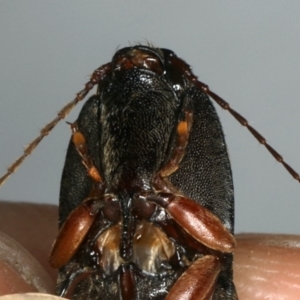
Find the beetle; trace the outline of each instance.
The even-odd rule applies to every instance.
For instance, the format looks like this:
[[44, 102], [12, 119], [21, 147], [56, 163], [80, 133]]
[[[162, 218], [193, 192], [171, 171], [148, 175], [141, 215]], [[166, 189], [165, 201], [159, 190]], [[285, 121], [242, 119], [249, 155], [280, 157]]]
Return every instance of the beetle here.
[[[63, 295], [71, 293], [74, 299], [191, 299], [197, 295], [204, 299], [213, 296], [217, 299], [226, 298], [234, 299], [236, 294], [232, 280], [232, 253], [235, 243], [233, 235], [233, 188], [229, 163], [221, 127], [216, 114], [207, 96], [185, 78], [182, 69], [186, 66], [170, 50], [138, 45], [120, 50], [114, 55], [112, 62], [104, 65], [95, 71], [91, 81], [98, 83], [98, 92], [84, 106], [77, 121], [71, 125], [73, 134], [69, 147], [62, 177], [60, 199], [60, 232], [52, 251], [50, 262], [52, 266], [61, 269], [58, 280], [58, 294]], [[195, 282], [192, 289], [186, 291], [186, 286]], [[84, 278], [77, 283], [72, 285], [79, 278]], [[210, 175], [205, 174], [211, 169]]]
[[255, 136], [288, 171], [299, 181], [299, 176], [247, 121], [204, 84], [197, 80], [190, 67], [171, 50], [138, 45], [117, 51], [111, 62], [100, 67], [93, 74], [91, 79], [73, 101], [61, 110], [57, 118], [45, 126], [40, 136], [25, 149], [24, 155], [9, 170], [7, 177], [37, 145], [42, 138], [64, 117], [75, 104], [84, 98], [94, 85], [98, 85], [98, 92], [86, 102], [76, 122], [70, 124], [73, 133], [68, 150], [61, 185], [59, 215], [60, 231], [51, 253], [50, 262], [53, 267], [60, 269], [57, 291], [61, 296], [71, 295], [73, 299], [206, 299], [237, 299], [232, 277], [232, 254], [235, 244], [233, 233], [234, 212], [232, 176], [222, 128], [209, 96], [230, 113]]

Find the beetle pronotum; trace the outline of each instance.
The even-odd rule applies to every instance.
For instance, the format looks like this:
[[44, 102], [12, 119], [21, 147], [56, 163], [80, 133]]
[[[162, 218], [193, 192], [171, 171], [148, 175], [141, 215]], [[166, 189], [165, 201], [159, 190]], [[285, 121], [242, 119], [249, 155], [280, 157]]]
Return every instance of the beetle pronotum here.
[[[27, 146], [23, 154], [0, 180], [0, 185], [14, 171], [52, 129], [97, 84], [98, 93], [87, 101], [77, 121], [71, 124], [73, 133], [63, 174], [60, 202], [60, 223], [62, 227], [53, 249], [50, 261], [53, 266], [61, 269], [58, 284], [58, 291], [61, 295], [70, 294], [76, 299], [93, 299], [100, 296], [105, 299], [192, 299], [196, 295], [201, 299], [237, 299], [232, 279], [232, 253], [235, 243], [233, 236], [233, 191], [230, 167], [220, 122], [207, 96], [215, 100], [222, 108], [227, 110], [262, 143], [296, 180], [300, 181], [299, 176], [246, 120], [204, 84], [198, 81], [188, 65], [169, 50], [140, 45], [119, 50], [110, 62], [95, 70], [90, 80], [76, 98], [59, 112], [58, 117], [43, 127], [40, 136]], [[145, 255], [145, 249], [153, 253]]]

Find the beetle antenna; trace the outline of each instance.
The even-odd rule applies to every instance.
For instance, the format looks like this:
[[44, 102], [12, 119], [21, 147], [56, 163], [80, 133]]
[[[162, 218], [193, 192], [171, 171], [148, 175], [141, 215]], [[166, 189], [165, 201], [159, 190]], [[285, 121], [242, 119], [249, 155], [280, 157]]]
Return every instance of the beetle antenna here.
[[7, 169], [7, 171], [0, 179], [0, 186], [4, 184], [4, 183], [10, 176], [10, 175], [14, 173], [23, 162], [35, 149], [44, 137], [49, 134], [54, 127], [63, 119], [65, 118], [76, 105], [78, 102], [82, 101], [93, 87], [98, 84], [110, 73], [111, 69], [111, 63], [106, 63], [108, 64], [103, 65], [94, 71], [89, 80], [85, 85], [84, 89], [77, 93], [75, 99], [70, 102], [63, 107], [58, 113], [56, 117], [42, 128], [38, 137], [31, 141], [25, 148], [22, 155], [15, 160]]
[[247, 128], [256, 139], [259, 143], [263, 144], [274, 158], [283, 165], [293, 178], [300, 182], [300, 176], [290, 165], [285, 162], [283, 158], [272, 146], [268, 144], [266, 140], [257, 130], [253, 128], [245, 118], [233, 109], [230, 107], [229, 103], [209, 89], [208, 85], [205, 84], [199, 81], [196, 75], [192, 71], [190, 66], [181, 59], [177, 57], [174, 53], [168, 53], [169, 58], [173, 66], [188, 78], [188, 80], [196, 86], [215, 101], [222, 108], [229, 111], [232, 116], [243, 126], [247, 127]]
[[267, 141], [255, 128], [253, 128], [245, 118], [233, 109], [230, 106], [226, 101], [216, 94], [210, 90], [208, 86], [199, 81], [198, 81], [200, 85], [202, 90], [208, 95], [225, 110], [228, 110], [230, 113], [241, 125], [246, 127], [256, 139], [259, 143], [265, 146], [269, 152], [277, 161], [281, 163], [294, 179], [300, 182], [300, 176], [290, 165], [285, 162], [283, 158]]

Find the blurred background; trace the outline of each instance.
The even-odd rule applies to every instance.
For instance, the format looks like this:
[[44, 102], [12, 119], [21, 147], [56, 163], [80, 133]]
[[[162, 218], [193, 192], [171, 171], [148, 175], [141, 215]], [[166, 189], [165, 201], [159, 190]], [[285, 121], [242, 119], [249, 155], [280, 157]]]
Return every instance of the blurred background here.
[[[158, 46], [171, 49], [193, 67], [194, 73], [216, 93], [228, 101], [233, 108], [243, 115], [296, 170], [300, 171], [300, 133], [299, 129], [300, 111], [300, 1], [294, 1], [146, 1], [43, 1], [1, 0], [0, 5], [0, 88], [1, 93], [0, 108], [0, 175], [4, 174], [10, 163], [20, 155], [24, 146], [37, 136], [41, 128], [55, 117], [56, 113], [81, 89], [94, 69], [109, 61], [117, 48], [148, 40]], [[300, 185], [271, 156], [230, 114], [217, 107], [226, 136], [232, 165], [235, 188], [236, 210], [236, 232], [300, 233]], [[0, 200], [25, 201], [57, 204], [61, 173], [70, 136], [70, 130], [63, 120], [0, 190]], [[76, 119], [82, 103], [65, 120], [71, 122]]]

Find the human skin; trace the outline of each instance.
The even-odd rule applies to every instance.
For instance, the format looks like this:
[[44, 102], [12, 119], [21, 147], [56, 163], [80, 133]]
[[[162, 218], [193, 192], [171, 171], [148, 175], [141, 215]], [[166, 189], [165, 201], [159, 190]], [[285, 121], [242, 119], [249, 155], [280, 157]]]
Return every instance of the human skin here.
[[[234, 279], [240, 300], [269, 299], [291, 300], [298, 299], [300, 294], [300, 236], [290, 235], [246, 234], [236, 235], [237, 241], [237, 247], [235, 251], [234, 268]], [[20, 244], [15, 246], [22, 251], [22, 246], [36, 259], [40, 266], [32, 268], [33, 274], [45, 281], [45, 292], [53, 294], [57, 272], [48, 265], [48, 258], [51, 246], [57, 234], [58, 218], [57, 206], [25, 203], [0, 202], [0, 231]], [[11, 256], [11, 250], [7, 250], [7, 257], [3, 251], [0, 257], [0, 295], [16, 293], [37, 292], [36, 288], [24, 281], [20, 273], [6, 258]], [[0, 235], [0, 242], [6, 242], [5, 237]], [[30, 259], [24, 263], [29, 265], [34, 264]]]

